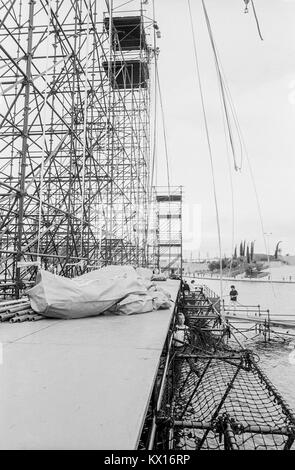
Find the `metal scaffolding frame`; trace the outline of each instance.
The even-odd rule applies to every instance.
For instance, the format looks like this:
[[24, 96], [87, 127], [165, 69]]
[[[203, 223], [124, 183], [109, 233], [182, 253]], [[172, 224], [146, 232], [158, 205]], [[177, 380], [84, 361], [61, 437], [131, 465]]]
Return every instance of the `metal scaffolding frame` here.
[[155, 237], [155, 252], [154, 257], [156, 266], [159, 270], [168, 272], [172, 274], [182, 275], [182, 212], [183, 190], [182, 186], [175, 186], [171, 187], [155, 187], [156, 222]]
[[103, 3], [92, 0], [67, 1], [63, 0], [0, 0], [0, 74], [1, 78], [0, 139], [0, 294], [19, 296], [23, 288], [34, 282], [37, 269], [41, 266], [62, 275], [73, 276], [107, 264], [147, 265], [147, 243], [150, 149], [150, 70], [156, 49], [152, 33], [155, 23], [146, 13], [146, 1], [136, 0], [127, 3], [116, 0], [106, 2], [109, 11], [103, 12]]

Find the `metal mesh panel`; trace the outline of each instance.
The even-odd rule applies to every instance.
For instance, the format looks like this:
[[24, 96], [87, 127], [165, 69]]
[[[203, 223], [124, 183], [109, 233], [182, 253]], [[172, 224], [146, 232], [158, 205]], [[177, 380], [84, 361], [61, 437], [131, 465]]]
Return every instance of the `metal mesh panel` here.
[[283, 398], [257, 364], [258, 356], [250, 350], [244, 349], [239, 342], [234, 345], [230, 323], [225, 323], [215, 306], [216, 302], [203, 287], [196, 290], [195, 295], [184, 296], [179, 304], [180, 311], [185, 312], [186, 322], [190, 329], [190, 341], [182, 346], [171, 350], [170, 368], [167, 377], [164, 398], [160, 411], [157, 415], [157, 434], [154, 447], [158, 449], [197, 450], [218, 450], [222, 449], [239, 450], [288, 450], [294, 448], [295, 430], [295, 415]]

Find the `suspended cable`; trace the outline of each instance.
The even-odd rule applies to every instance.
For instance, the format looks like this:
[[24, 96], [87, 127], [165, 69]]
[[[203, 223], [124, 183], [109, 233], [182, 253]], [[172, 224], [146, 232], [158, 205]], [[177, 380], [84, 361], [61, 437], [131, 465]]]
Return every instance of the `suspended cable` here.
[[251, 5], [253, 10], [255, 20], [258, 32], [261, 40], [263, 40], [260, 27], [258, 18], [255, 7], [254, 2], [254, 0], [249, 0], [244, 0], [245, 6], [244, 13], [248, 13], [249, 12], [248, 7], [248, 5], [250, 2], [251, 1]]
[[[108, 120], [114, 127], [114, 109], [113, 111], [114, 98], [112, 89], [115, 79], [112, 75], [113, 71], [113, 66], [112, 62], [114, 59], [114, 55], [112, 54], [114, 37], [114, 26], [113, 22], [114, 2], [113, 0], [106, 0], [108, 5], [109, 19], [109, 26], [108, 30], [109, 40], [108, 69], [109, 84], [108, 91], [108, 108], [107, 112]], [[113, 237], [113, 186], [114, 156], [112, 151], [114, 143], [114, 136], [108, 132], [107, 137], [107, 170], [111, 179], [110, 188], [107, 195], [106, 210], [105, 230], [107, 235], [105, 236]], [[112, 241], [110, 241], [110, 245], [107, 263], [112, 262], [113, 250]]]
[[[168, 188], [169, 196], [170, 194], [170, 180], [169, 159], [166, 128], [164, 109], [159, 76], [158, 67], [158, 51], [156, 47], [156, 30], [157, 29], [153, 28], [154, 32], [154, 42], [155, 64], [155, 93], [154, 116], [154, 142], [153, 153], [152, 170], [152, 174], [151, 183], [153, 183], [155, 162], [156, 156], [156, 135], [157, 113], [157, 90], [158, 90], [160, 102], [161, 114], [163, 130], [164, 143], [165, 151], [166, 167]], [[156, 23], [155, 18], [155, 1], [153, 0], [152, 4], [153, 12], [153, 25], [157, 24]]]
[[[167, 139], [166, 128], [165, 117], [162, 96], [160, 82], [157, 64], [156, 65], [156, 71], [157, 85], [159, 93], [161, 112], [163, 132], [165, 152], [166, 166], [168, 191], [168, 211], [169, 217], [171, 214], [171, 193], [170, 178], [169, 159]], [[170, 240], [172, 239], [172, 220], [170, 216], [167, 220], [169, 236]], [[170, 256], [170, 247], [169, 249], [169, 258]]]
[[[149, 173], [148, 196], [148, 205], [149, 209], [147, 215], [147, 240], [149, 236], [150, 230], [151, 217], [154, 220], [154, 213], [152, 209], [154, 202], [154, 182], [156, 162], [157, 144], [157, 85], [156, 87], [157, 79], [157, 62], [158, 58], [157, 41], [156, 31], [153, 27], [153, 38], [154, 64], [154, 96], [153, 123], [153, 127], [152, 150], [152, 155], [151, 168]], [[152, 3], [152, 15], [153, 25], [155, 22], [155, 1], [153, 0]], [[153, 239], [153, 245], [156, 244]]]
[[[210, 41], [214, 57], [216, 70], [222, 97], [222, 101], [226, 122], [229, 137], [230, 145], [234, 163], [234, 167], [236, 171], [241, 170], [241, 165], [239, 166], [237, 162], [236, 152], [233, 132], [231, 122], [230, 115], [231, 105], [228, 109], [227, 99], [227, 95], [224, 77], [223, 76], [220, 63], [220, 59], [217, 50], [210, 21], [204, 0], [202, 0], [202, 5]], [[240, 138], [238, 130], [236, 125], [237, 136], [239, 141], [240, 146], [241, 160], [242, 165], [242, 147]], [[233, 116], [234, 122], [235, 124], [235, 116]]]
[[220, 221], [218, 204], [217, 199], [217, 192], [216, 188], [214, 167], [212, 150], [209, 131], [208, 122], [205, 105], [203, 89], [201, 78], [200, 70], [199, 61], [196, 42], [195, 32], [193, 22], [190, 0], [188, 0], [188, 5], [190, 21], [193, 43], [194, 54], [196, 66], [198, 82], [202, 106], [202, 110], [206, 134], [210, 163], [213, 186], [214, 202], [215, 206], [216, 218], [218, 237], [219, 250], [220, 264], [220, 289], [221, 305], [223, 305], [223, 282], [222, 259], [221, 231], [220, 225]]
[[88, 0], [87, 5], [87, 18], [86, 41], [86, 63], [85, 68], [84, 91], [84, 105], [83, 122], [82, 153], [82, 177], [81, 200], [81, 224], [80, 228], [81, 244], [81, 259], [83, 256], [83, 235], [84, 215], [85, 181], [86, 147], [87, 119], [88, 97], [88, 81], [89, 59], [89, 41], [90, 19], [90, 0]]
[[45, 75], [45, 89], [43, 103], [43, 115], [42, 119], [43, 123], [42, 128], [42, 140], [41, 163], [40, 176], [39, 199], [38, 222], [37, 252], [37, 262], [41, 263], [40, 262], [40, 242], [41, 236], [42, 214], [43, 203], [44, 189], [44, 174], [45, 162], [46, 140], [46, 133], [47, 113], [48, 91], [48, 75], [49, 53], [50, 24], [51, 10], [51, 0], [49, 0], [47, 6], [47, 17], [46, 40], [46, 52]]
[[[230, 105], [234, 116], [235, 122], [243, 150], [243, 155], [245, 155], [249, 168], [251, 181], [253, 186], [257, 207], [262, 234], [265, 248], [266, 252], [268, 252], [266, 239], [264, 233], [265, 233], [262, 213], [260, 201], [256, 183], [255, 180], [254, 175], [249, 157], [249, 156], [240, 125], [236, 112], [234, 104], [231, 95], [228, 85], [225, 83], [226, 87]], [[275, 296], [276, 296], [272, 281], [271, 279], [272, 290]]]
[[164, 110], [162, 96], [160, 83], [158, 70], [157, 63], [156, 64], [156, 71], [157, 85], [159, 93], [161, 112], [162, 121], [163, 129], [164, 145], [165, 149], [166, 169], [167, 174], [168, 192], [170, 196], [170, 177], [169, 160], [168, 149], [167, 138], [166, 127]]
[[[264, 227], [261, 207], [259, 197], [255, 180], [251, 164], [244, 140], [235, 108], [228, 85], [225, 78], [224, 74], [221, 74], [221, 67], [220, 61], [217, 49], [214, 40], [211, 26], [204, 0], [202, 0], [202, 3], [208, 28], [210, 38], [214, 54], [216, 66], [218, 67], [218, 74], [220, 78], [220, 85], [221, 91], [225, 90], [232, 113], [236, 127], [241, 147], [245, 150], [241, 154], [245, 153], [250, 171], [250, 175], [254, 190], [258, 211], [261, 228], [264, 242], [265, 250], [267, 251], [267, 245], [264, 233], [265, 233]], [[254, 12], [255, 10], [253, 1], [251, 0], [252, 5]], [[271, 281], [272, 288], [275, 296], [275, 292]], [[224, 107], [224, 112], [226, 109]]]
[[152, 190], [154, 182], [155, 169], [156, 159], [157, 139], [157, 98], [156, 93], [157, 95], [157, 90], [155, 86], [154, 112], [153, 125], [153, 138], [152, 159], [151, 169], [150, 184], [150, 193], [152, 193]]
[[[237, 114], [230, 91], [226, 78], [223, 71], [223, 78], [224, 88], [227, 98], [229, 106], [231, 111], [235, 126], [240, 148], [240, 161], [238, 165], [237, 163], [237, 170], [241, 171], [243, 166], [243, 156], [244, 158], [243, 150], [243, 146], [241, 134], [241, 130], [238, 117]], [[221, 64], [220, 65], [222, 68]]]
[[[265, 236], [265, 232], [263, 219], [260, 201], [256, 183], [251, 163], [250, 158], [244, 141], [243, 139], [243, 143], [245, 150], [245, 155], [247, 160], [250, 173], [250, 176], [254, 190], [256, 201], [259, 217], [261, 227], [262, 235], [264, 243], [264, 247], [266, 251], [266, 253], [268, 253], [268, 249], [266, 240]], [[272, 275], [270, 275], [270, 282], [274, 296], [276, 297], [276, 295], [273, 284], [272, 279]]]
[[256, 9], [254, 4], [254, 0], [251, 0], [251, 3], [255, 19], [258, 32], [259, 35], [261, 40], [263, 40], [263, 39], [259, 23], [258, 17], [256, 11]]
[[[209, 18], [204, 0], [202, 0], [202, 4], [205, 16], [207, 26], [215, 60], [215, 62], [219, 78], [220, 89], [224, 106], [224, 111], [227, 124], [229, 126], [227, 107], [225, 97], [227, 95], [228, 100], [232, 114], [235, 124], [241, 148], [244, 148], [250, 171], [251, 178], [254, 189], [255, 195], [259, 216], [262, 232], [263, 234], [264, 244], [267, 251], [266, 242], [264, 232], [264, 228], [261, 208], [257, 189], [251, 165], [241, 130], [239, 122], [235, 108], [228, 85], [227, 85], [225, 77], [222, 71], [220, 60], [217, 49], [214, 39], [212, 30]], [[254, 2], [251, 0], [251, 2], [255, 15], [258, 24], [257, 16], [255, 11]], [[232, 177], [231, 180], [231, 190], [233, 190], [232, 183]], [[229, 136], [231, 137], [230, 129], [228, 126], [229, 132]], [[232, 148], [233, 154], [234, 156], [234, 151], [233, 147]], [[230, 141], [232, 147], [232, 139]], [[235, 169], [236, 167], [236, 160], [235, 162]], [[246, 5], [250, 2], [246, 2]], [[243, 156], [243, 150], [241, 154]], [[232, 197], [233, 199], [233, 192]]]
[[231, 256], [229, 272], [229, 278], [231, 275], [234, 249], [235, 239], [235, 209], [234, 192], [232, 172], [231, 168], [230, 155], [230, 151], [228, 143], [228, 137], [226, 129], [226, 124], [224, 110], [222, 100], [222, 96], [220, 86], [219, 88], [219, 92], [220, 96], [221, 106], [223, 126], [226, 148], [226, 152], [228, 167], [229, 178], [230, 182], [231, 204], [231, 213], [232, 223], [231, 246]]
[[[157, 85], [156, 87], [157, 79], [157, 62], [158, 58], [156, 48], [156, 32], [153, 28], [153, 40], [154, 58], [155, 62], [154, 77], [154, 98], [153, 121], [153, 136], [152, 159], [151, 168], [150, 183], [149, 185], [150, 197], [152, 193], [152, 189], [154, 181], [155, 165], [156, 158], [157, 140]], [[152, 4], [153, 14], [153, 24], [155, 21], [155, 4], [154, 0], [153, 0]]]

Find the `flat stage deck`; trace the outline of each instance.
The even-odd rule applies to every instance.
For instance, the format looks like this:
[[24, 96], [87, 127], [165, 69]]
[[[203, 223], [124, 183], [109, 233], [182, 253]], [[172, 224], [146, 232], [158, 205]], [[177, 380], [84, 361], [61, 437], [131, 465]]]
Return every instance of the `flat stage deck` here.
[[[156, 311], [140, 315], [124, 316], [103, 316], [74, 320], [46, 320], [16, 324], [0, 323], [0, 341], [2, 345], [2, 358], [0, 366], [0, 448], [5, 449], [136, 449], [139, 439], [157, 371], [160, 357], [174, 309], [174, 302], [171, 309]], [[180, 281], [169, 281], [158, 283], [171, 293], [172, 299], [176, 300]]]

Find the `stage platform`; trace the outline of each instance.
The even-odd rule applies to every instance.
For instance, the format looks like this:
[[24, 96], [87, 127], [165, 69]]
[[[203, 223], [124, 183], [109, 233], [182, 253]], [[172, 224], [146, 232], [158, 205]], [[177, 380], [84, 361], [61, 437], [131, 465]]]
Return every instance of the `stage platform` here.
[[[0, 370], [0, 449], [125, 449], [129, 450], [137, 448], [148, 405], [156, 376], [160, 357], [174, 309], [174, 302], [171, 308], [138, 315], [127, 316], [103, 315], [98, 317], [73, 320], [46, 320], [16, 324], [0, 323], [1, 361]], [[172, 299], [176, 300], [180, 282], [169, 280], [159, 284], [171, 293]]]

